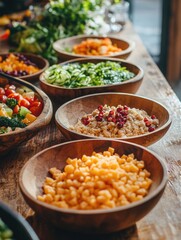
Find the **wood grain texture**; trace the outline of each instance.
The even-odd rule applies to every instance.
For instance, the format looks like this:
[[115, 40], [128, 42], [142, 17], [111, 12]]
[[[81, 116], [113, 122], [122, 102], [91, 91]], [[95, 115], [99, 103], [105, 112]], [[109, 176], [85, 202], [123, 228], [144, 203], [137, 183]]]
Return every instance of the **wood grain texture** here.
[[[131, 228], [112, 234], [108, 234], [95, 237], [76, 234], [69, 232], [60, 231], [44, 221], [38, 218], [26, 204], [20, 192], [18, 182], [19, 173], [24, 164], [36, 153], [45, 148], [64, 141], [65, 140], [56, 128], [54, 120], [43, 130], [38, 133], [35, 137], [15, 149], [4, 156], [0, 156], [0, 198], [11, 206], [15, 210], [21, 213], [31, 224], [39, 236], [41, 240], [70, 240], [75, 239], [116, 240], [151, 240], [179, 240], [181, 235], [181, 153], [181, 104], [166, 80], [147, 52], [139, 37], [134, 31], [131, 24], [128, 23], [123, 31], [119, 35], [122, 37], [127, 37], [136, 42], [136, 47], [128, 59], [129, 60], [141, 66], [145, 72], [145, 77], [141, 86], [139, 89], [138, 94], [155, 99], [166, 106], [170, 111], [172, 119], [172, 124], [168, 132], [161, 140], [149, 147], [151, 149], [163, 157], [168, 168], [169, 180], [163, 196], [155, 208], [150, 213]], [[54, 111], [59, 106], [54, 106]]]

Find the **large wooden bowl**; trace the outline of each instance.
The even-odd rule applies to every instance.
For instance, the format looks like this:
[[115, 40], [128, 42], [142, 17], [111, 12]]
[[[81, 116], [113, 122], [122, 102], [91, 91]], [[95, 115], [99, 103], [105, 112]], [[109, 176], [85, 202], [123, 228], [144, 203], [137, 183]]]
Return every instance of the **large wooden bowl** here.
[[44, 74], [43, 72], [40, 76], [40, 86], [44, 92], [46, 92], [50, 97], [54, 99], [58, 102], [63, 103], [71, 99], [89, 94], [105, 92], [121, 92], [132, 93], [136, 93], [140, 86], [142, 82], [144, 74], [142, 68], [132, 63], [123, 60], [107, 58], [94, 58], [88, 59], [83, 58], [79, 59], [76, 59], [68, 61], [61, 63], [61, 65], [64, 65], [74, 63], [81, 63], [79, 64], [91, 62], [96, 64], [96, 63], [108, 61], [113, 61], [121, 64], [121, 66], [126, 67], [129, 71], [134, 73], [135, 75], [134, 77], [126, 81], [114, 84], [111, 84], [102, 86], [74, 88], [68, 88], [54, 85], [47, 83], [44, 78]]
[[[120, 141], [97, 139], [89, 139], [85, 140], [74, 141], [61, 144], [51, 147], [40, 152], [30, 159], [21, 170], [19, 181], [22, 193], [26, 201], [33, 210], [39, 215], [48, 221], [65, 230], [72, 231], [98, 233], [107, 233], [117, 231], [131, 226], [146, 215], [157, 203], [163, 193], [167, 180], [167, 172], [163, 162], [159, 156], [147, 149], [136, 144]], [[126, 206], [111, 208], [113, 209], [91, 210], [75, 210], [59, 208], [37, 200], [37, 195], [42, 195], [42, 186], [45, 179], [48, 175], [48, 172], [51, 167], [56, 167], [62, 170], [65, 165], [65, 161], [68, 157], [73, 158], [78, 157], [76, 158], [82, 157], [83, 154], [91, 155], [93, 151], [100, 152], [108, 149], [109, 146], [115, 148], [115, 152], [120, 155], [125, 154], [134, 153], [136, 158], [140, 160], [141, 158], [145, 163], [145, 167], [151, 174], [151, 178], [153, 182], [149, 191], [148, 195], [141, 200], [130, 204]]]
[[[97, 39], [103, 39], [104, 37], [105, 36], [91, 35], [77, 35], [79, 36], [75, 36], [58, 40], [52, 44], [54, 49], [57, 53], [61, 61], [65, 60], [69, 60], [77, 58], [85, 57], [87, 58], [96, 57], [94, 56], [90, 56], [78, 54], [70, 53], [72, 52], [67, 52], [66, 49], [72, 50], [74, 45], [80, 44], [81, 42], [86, 40], [90, 38]], [[109, 57], [125, 59], [129, 56], [135, 47], [135, 43], [131, 41], [129, 41], [125, 39], [118, 38], [109, 36], [107, 36], [112, 42], [112, 44], [122, 49], [122, 51], [110, 55], [106, 55], [105, 57]], [[102, 57], [100, 56], [99, 56], [97, 57]]]
[[134, 107], [136, 108], [145, 110], [150, 116], [155, 115], [159, 120], [159, 126], [152, 132], [141, 135], [124, 138], [121, 140], [132, 142], [146, 146], [152, 144], [160, 139], [166, 133], [169, 128], [171, 124], [171, 119], [168, 110], [164, 106], [157, 102], [148, 98], [136, 95], [131, 94], [117, 93], [102, 93], [100, 94], [95, 94], [89, 95], [72, 100], [64, 104], [58, 108], [55, 115], [56, 123], [59, 129], [66, 138], [70, 140], [76, 139], [89, 138], [99, 138], [88, 135], [81, 134], [71, 130], [69, 128], [77, 123], [78, 118], [81, 118], [84, 114], [90, 113], [94, 110], [100, 105], [106, 104], [110, 106], [125, 105], [132, 108]]
[[0, 217], [7, 226], [13, 233], [14, 236], [13, 239], [24, 240], [39, 240], [39, 239], [34, 231], [27, 221], [19, 214], [11, 209], [11, 208], [4, 203], [2, 202], [0, 202]]
[[[47, 67], [48, 69], [49, 63], [45, 58], [44, 58], [38, 55], [33, 54], [29, 53], [19, 53], [23, 55], [29, 60], [33, 63], [35, 63], [38, 68], [40, 69], [37, 73], [31, 74], [24, 76], [20, 76], [19, 78], [24, 80], [32, 82], [40, 80], [39, 79], [39, 77], [42, 72], [46, 70]], [[10, 52], [6, 53], [8, 52], [4, 53], [0, 53], [0, 58], [1, 56], [4, 60], [6, 57], [9, 53]], [[13, 54], [16, 54], [14, 51]]]
[[34, 91], [37, 96], [43, 103], [43, 109], [41, 113], [34, 122], [27, 126], [27, 127], [16, 130], [8, 133], [0, 134], [0, 154], [1, 154], [17, 146], [21, 143], [27, 140], [28, 140], [35, 135], [35, 134], [49, 123], [52, 117], [53, 113], [53, 109], [52, 104], [49, 98], [43, 91], [31, 84], [21, 79], [15, 79], [15, 81], [9, 79], [3, 78], [0, 77], [0, 86], [2, 86], [8, 83], [15, 84], [13, 85], [20, 86], [25, 86]]

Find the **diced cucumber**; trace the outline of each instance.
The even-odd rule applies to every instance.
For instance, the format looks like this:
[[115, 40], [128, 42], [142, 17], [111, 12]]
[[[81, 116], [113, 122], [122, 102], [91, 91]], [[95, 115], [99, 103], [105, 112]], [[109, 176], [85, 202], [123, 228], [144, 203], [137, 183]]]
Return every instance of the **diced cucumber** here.
[[19, 112], [20, 116], [24, 116], [25, 117], [27, 113], [31, 113], [31, 111], [27, 108], [23, 106], [22, 107], [21, 105], [20, 110]]

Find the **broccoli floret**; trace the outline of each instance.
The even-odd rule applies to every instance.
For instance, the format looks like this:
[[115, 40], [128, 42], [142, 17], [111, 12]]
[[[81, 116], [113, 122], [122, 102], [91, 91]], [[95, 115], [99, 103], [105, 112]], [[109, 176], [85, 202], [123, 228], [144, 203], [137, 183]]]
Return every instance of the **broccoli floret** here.
[[0, 127], [10, 127], [14, 130], [16, 127], [23, 128], [27, 126], [26, 124], [16, 120], [17, 119], [11, 119], [7, 117], [1, 116], [0, 117]]
[[12, 98], [7, 98], [6, 103], [6, 105], [12, 109], [18, 104], [18, 101], [16, 99]]

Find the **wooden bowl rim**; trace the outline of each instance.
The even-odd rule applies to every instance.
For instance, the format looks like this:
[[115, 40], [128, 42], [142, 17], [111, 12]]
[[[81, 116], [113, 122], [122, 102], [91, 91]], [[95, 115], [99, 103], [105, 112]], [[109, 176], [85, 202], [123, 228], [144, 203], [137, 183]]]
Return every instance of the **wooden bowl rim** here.
[[[20, 231], [26, 234], [26, 239], [33, 240], [39, 240], [39, 239], [34, 230], [31, 226], [26, 219], [23, 218], [20, 214], [13, 210], [6, 204], [0, 200], [0, 211], [2, 211], [3, 212], [1, 216], [2, 220], [7, 224], [7, 222], [3, 219], [5, 219], [9, 218], [17, 223], [16, 225], [22, 226], [21, 227]], [[13, 232], [14, 232], [12, 228], [10, 227]], [[9, 225], [8, 226], [9, 228]]]
[[31, 79], [32, 78], [40, 74], [44, 71], [49, 67], [49, 63], [47, 59], [43, 58], [42, 56], [31, 53], [19, 52], [2, 52], [1, 54], [0, 52], [0, 56], [4, 56], [12, 53], [13, 54], [21, 54], [25, 56], [25, 57], [29, 57], [28, 56], [36, 58], [40, 60], [44, 63], [44, 67], [39, 70], [38, 72], [31, 74], [29, 74], [25, 76], [19, 76], [18, 78], [25, 80], [29, 78]]
[[80, 140], [66, 142], [59, 144], [54, 145], [39, 152], [28, 160], [23, 167], [20, 172], [19, 179], [19, 183], [21, 191], [33, 202], [44, 207], [54, 211], [61, 212], [69, 214], [89, 215], [100, 214], [109, 213], [127, 210], [143, 204], [153, 198], [161, 192], [164, 188], [165, 187], [168, 180], [167, 172], [167, 168], [162, 157], [157, 154], [149, 149], [143, 146], [137, 144], [124, 141], [120, 140], [114, 140], [108, 139], [110, 140], [105, 139], [108, 141], [112, 141], [134, 146], [135, 146], [144, 150], [148, 152], [154, 156], [158, 161], [163, 171], [163, 177], [158, 187], [142, 199], [138, 201], [129, 204], [125, 206], [115, 207], [110, 209], [82, 210], [78, 210], [59, 208], [55, 206], [40, 201], [35, 198], [30, 194], [29, 193], [24, 185], [23, 180], [23, 175], [26, 168], [31, 162], [33, 159], [45, 152], [58, 147], [71, 144], [75, 142], [84, 142], [82, 143], [89, 141], [97, 141], [106, 140], [104, 139], [82, 139]]
[[[102, 35], [104, 36], [96, 35], [76, 35], [78, 36], [74, 36], [66, 38], [60, 39], [54, 42], [53, 45], [54, 50], [58, 52], [60, 55], [60, 53], [68, 56], [76, 57], [81, 58], [81, 57], [88, 58], [93, 56], [89, 56], [80, 54], [75, 54], [67, 52], [59, 48], [59, 44], [60, 45], [65, 42], [80, 39], [80, 43], [82, 38], [96, 38], [100, 39], [105, 38], [109, 38], [109, 39], [114, 41], [114, 40], [126, 43], [127, 45], [128, 43], [128, 48], [125, 49], [121, 51], [110, 55], [106, 55], [105, 57], [109, 57], [120, 56], [127, 54], [133, 51], [135, 47], [135, 42], [130, 40], [125, 40], [127, 39], [117, 37], [113, 37], [109, 35]], [[99, 55], [98, 57], [100, 57]]]
[[136, 94], [126, 93], [120, 93], [108, 92], [106, 93], [91, 94], [79, 97], [71, 100], [63, 104], [56, 110], [55, 115], [55, 120], [57, 124], [58, 124], [68, 131], [78, 135], [91, 138], [99, 139], [101, 138], [99, 137], [89, 135], [78, 133], [75, 131], [71, 130], [61, 123], [61, 122], [58, 116], [59, 115], [59, 111], [67, 105], [71, 103], [72, 102], [77, 101], [84, 98], [88, 98], [92, 96], [103, 95], [124, 95], [147, 100], [155, 103], [159, 105], [166, 111], [168, 115], [168, 119], [167, 120], [162, 126], [157, 128], [152, 132], [147, 133], [130, 137], [122, 138], [111, 138], [101, 137], [102, 139], [106, 139], [123, 140], [130, 140], [136, 138], [141, 138], [145, 136], [149, 136], [153, 135], [158, 132], [164, 129], [170, 125], [172, 121], [169, 110], [162, 104], [157, 101], [150, 98], [144, 97], [140, 95]]
[[97, 86], [91, 86], [75, 88], [68, 88], [61, 86], [51, 84], [47, 82], [46, 81], [44, 78], [44, 72], [42, 73], [41, 74], [39, 78], [40, 82], [49, 87], [56, 88], [54, 89], [71, 90], [90, 89], [107, 88], [113, 86], [128, 85], [126, 84], [137, 82], [142, 80], [144, 76], [144, 72], [142, 68], [139, 66], [129, 61], [124, 60], [115, 58], [101, 57], [94, 58], [94, 57], [92, 58], [78, 58], [59, 63], [59, 65], [66, 65], [66, 64], [79, 62], [86, 61], [88, 62], [92, 60], [109, 61], [115, 61], [121, 64], [122, 62], [127, 64], [131, 66], [133, 66], [139, 70], [138, 74], [131, 78], [123, 82], [113, 84], [109, 84]]

